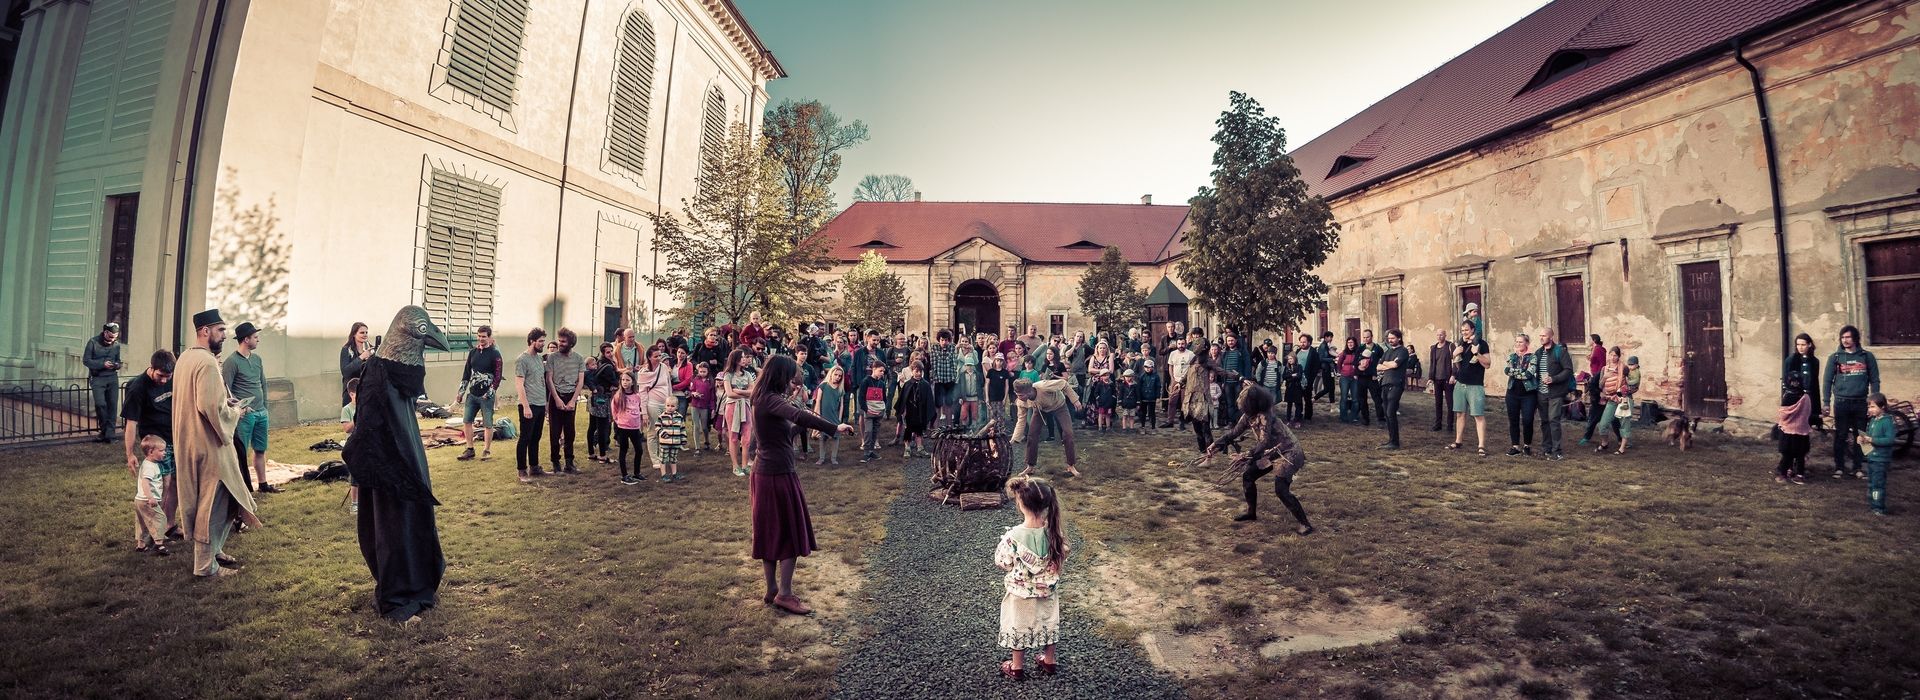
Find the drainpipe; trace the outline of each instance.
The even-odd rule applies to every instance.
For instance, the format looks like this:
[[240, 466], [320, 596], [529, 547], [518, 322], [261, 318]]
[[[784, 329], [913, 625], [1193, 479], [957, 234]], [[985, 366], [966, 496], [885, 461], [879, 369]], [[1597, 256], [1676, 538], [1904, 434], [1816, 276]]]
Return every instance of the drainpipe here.
[[200, 164], [201, 144], [205, 129], [206, 113], [212, 87], [213, 75], [228, 4], [227, 0], [217, 0], [212, 18], [206, 52], [200, 72], [196, 103], [190, 134], [183, 181], [183, 195], [176, 253], [176, 261], [173, 318], [173, 349], [177, 353], [184, 348], [185, 298], [189, 246], [194, 199]]
[[1783, 354], [1792, 351], [1789, 276], [1785, 232], [1786, 226], [1777, 148], [1762, 76], [1758, 68], [1743, 55], [1740, 40], [1736, 38], [1730, 42], [1734, 58], [1748, 72], [1756, 102], [1766, 158], [1771, 197], [1779, 281], [1781, 344]]
[[[558, 304], [558, 282], [561, 265], [561, 252], [564, 235], [564, 205], [568, 179], [567, 171], [570, 159], [571, 135], [577, 94], [579, 70], [583, 52], [584, 40], [592, 0], [583, 0], [580, 30], [576, 40], [576, 52], [569, 89], [568, 109], [563, 134], [563, 145], [557, 202], [554, 268], [552, 278], [551, 308], [558, 312], [563, 308]], [[559, 327], [565, 321], [557, 315], [548, 321], [549, 327]], [[598, 250], [595, 256], [596, 267]]]

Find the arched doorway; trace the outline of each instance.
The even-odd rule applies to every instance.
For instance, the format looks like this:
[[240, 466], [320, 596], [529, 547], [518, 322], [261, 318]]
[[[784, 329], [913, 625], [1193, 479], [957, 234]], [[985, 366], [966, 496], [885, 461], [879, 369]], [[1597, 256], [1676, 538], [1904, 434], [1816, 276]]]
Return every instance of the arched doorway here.
[[954, 319], [956, 331], [963, 327], [967, 333], [976, 333], [984, 329], [991, 331], [1000, 328], [1000, 299], [997, 291], [991, 283], [976, 278], [961, 284], [954, 294]]

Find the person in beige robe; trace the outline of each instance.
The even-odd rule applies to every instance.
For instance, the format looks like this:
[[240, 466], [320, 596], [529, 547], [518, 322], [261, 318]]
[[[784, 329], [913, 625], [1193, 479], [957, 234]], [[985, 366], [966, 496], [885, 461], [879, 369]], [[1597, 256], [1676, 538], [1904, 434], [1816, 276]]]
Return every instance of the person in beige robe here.
[[193, 573], [197, 576], [222, 576], [232, 574], [238, 562], [222, 552], [235, 519], [257, 528], [256, 506], [232, 448], [233, 432], [244, 411], [227, 393], [217, 354], [228, 332], [216, 309], [194, 315], [196, 331], [194, 345], [179, 356], [174, 373], [173, 422], [177, 483], [184, 536], [193, 542]]

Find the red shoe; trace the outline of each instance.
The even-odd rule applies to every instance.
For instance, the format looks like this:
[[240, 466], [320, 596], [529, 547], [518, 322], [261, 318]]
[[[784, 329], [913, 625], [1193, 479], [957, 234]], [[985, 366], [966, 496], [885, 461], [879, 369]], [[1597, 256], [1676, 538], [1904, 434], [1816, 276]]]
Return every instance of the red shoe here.
[[1019, 668], [1014, 668], [1012, 660], [1006, 660], [1001, 663], [1000, 668], [1001, 675], [1006, 678], [1016, 681], [1024, 681], [1026, 677], [1026, 673], [1025, 669]]
[[1042, 675], [1052, 676], [1058, 674], [1058, 667], [1057, 663], [1043, 660], [1038, 661], [1039, 671]]

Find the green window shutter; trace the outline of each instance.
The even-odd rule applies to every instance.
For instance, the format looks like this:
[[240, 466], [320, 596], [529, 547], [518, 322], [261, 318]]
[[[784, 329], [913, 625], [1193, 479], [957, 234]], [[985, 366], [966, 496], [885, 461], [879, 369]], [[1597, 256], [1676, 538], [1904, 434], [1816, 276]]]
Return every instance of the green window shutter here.
[[656, 37], [653, 27], [643, 14], [637, 11], [629, 14], [623, 25], [618, 54], [609, 118], [608, 157], [611, 162], [635, 174], [644, 172], [650, 93], [655, 70]]
[[447, 83], [503, 111], [511, 111], [528, 10], [527, 0], [460, 0], [447, 67]]
[[717, 175], [719, 161], [724, 155], [727, 132], [726, 99], [717, 85], [709, 90], [704, 107], [700, 153], [700, 189], [705, 190], [707, 180]]
[[500, 198], [500, 188], [444, 171], [434, 170], [431, 177], [425, 254], [423, 260], [424, 306], [450, 336], [470, 336], [478, 326], [489, 324], [492, 317]]

